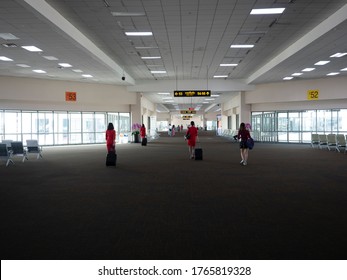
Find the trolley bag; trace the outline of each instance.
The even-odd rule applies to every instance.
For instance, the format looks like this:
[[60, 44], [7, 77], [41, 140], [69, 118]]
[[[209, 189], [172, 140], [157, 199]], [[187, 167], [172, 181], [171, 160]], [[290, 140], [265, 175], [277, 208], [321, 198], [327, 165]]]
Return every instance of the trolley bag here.
[[147, 137], [143, 137], [145, 138], [142, 138], [142, 143], [141, 144], [142, 146], [146, 146], [147, 144]]
[[106, 162], [106, 166], [116, 166], [117, 156], [116, 152], [115, 151], [111, 151], [107, 153]]
[[203, 158], [203, 152], [202, 148], [196, 148], [195, 151], [195, 160], [202, 160]]

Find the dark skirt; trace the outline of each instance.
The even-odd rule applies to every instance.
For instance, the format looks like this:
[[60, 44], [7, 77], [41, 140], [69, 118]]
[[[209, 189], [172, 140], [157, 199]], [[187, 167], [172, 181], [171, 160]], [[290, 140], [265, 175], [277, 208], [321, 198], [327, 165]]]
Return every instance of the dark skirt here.
[[240, 144], [240, 149], [248, 149], [247, 140], [245, 141], [241, 141]]

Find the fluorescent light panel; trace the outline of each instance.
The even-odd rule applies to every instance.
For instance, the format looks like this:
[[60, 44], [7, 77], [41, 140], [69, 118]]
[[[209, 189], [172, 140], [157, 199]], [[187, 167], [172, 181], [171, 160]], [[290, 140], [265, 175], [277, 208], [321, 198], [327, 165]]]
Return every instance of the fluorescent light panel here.
[[88, 74], [83, 74], [82, 76], [86, 78], [89, 78], [94, 77], [92, 75]]
[[329, 63], [331, 61], [320, 61], [314, 64], [315, 65], [325, 65]]
[[162, 70], [152, 70], [151, 73], [154, 74], [163, 74], [168, 73], [166, 71]]
[[303, 73], [293, 73], [292, 76], [299, 76], [303, 75]]
[[158, 92], [160, 93], [156, 93], [159, 95], [170, 95], [170, 92]]
[[282, 14], [284, 12], [285, 8], [265, 8], [261, 9], [252, 9], [250, 13], [250, 14], [254, 15], [258, 15], [275, 14]]
[[4, 56], [0, 56], [0, 60], [3, 61], [13, 61], [13, 60], [9, 58]]
[[42, 50], [34, 46], [20, 46], [23, 48], [31, 52], [42, 52]]
[[67, 63], [59, 63], [59, 65], [65, 68], [68, 68], [73, 66]]
[[139, 16], [143, 16], [147, 15], [143, 12], [111, 12], [112, 15], [118, 17], [126, 17], [128, 16], [133, 17]]
[[332, 73], [328, 73], [327, 76], [335, 76], [341, 74], [338, 72], [330, 72]]
[[347, 53], [336, 53], [336, 54], [329, 56], [331, 57], [335, 57], [339, 58], [344, 56], [347, 55]]
[[46, 73], [46, 71], [42, 70], [32, 70], [33, 72], [41, 74]]
[[295, 77], [284, 77], [283, 80], [290, 80], [294, 78]]
[[151, 36], [154, 34], [151, 32], [126, 32], [124, 33], [128, 36]]
[[301, 71], [305, 72], [309, 72], [315, 70], [315, 68], [306, 68]]
[[347, 71], [347, 67], [340, 70], [341, 71]]
[[24, 64], [16, 64], [16, 66], [26, 68], [30, 68], [31, 66]]
[[144, 60], [157, 59], [161, 59], [161, 56], [154, 56], [152, 57], [142, 57], [140, 58]]
[[253, 48], [254, 46], [255, 45], [249, 44], [243, 44], [245, 45], [239, 44], [234, 44], [236, 45], [231, 45], [230, 48]]
[[53, 56], [44, 56], [42, 57], [48, 60], [53, 61], [57, 60], [59, 59]]
[[232, 64], [220, 64], [221, 67], [233, 67], [239, 65], [234, 63], [235, 64], [230, 63]]
[[227, 75], [214, 75], [214, 78], [226, 78], [229, 76]]

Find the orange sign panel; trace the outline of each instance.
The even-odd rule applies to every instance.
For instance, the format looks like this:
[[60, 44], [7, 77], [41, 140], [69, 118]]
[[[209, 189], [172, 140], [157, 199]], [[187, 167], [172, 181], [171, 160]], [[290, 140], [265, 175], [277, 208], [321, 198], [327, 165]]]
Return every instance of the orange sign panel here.
[[65, 92], [65, 100], [68, 101], [75, 101], [77, 100], [77, 96], [76, 92]]

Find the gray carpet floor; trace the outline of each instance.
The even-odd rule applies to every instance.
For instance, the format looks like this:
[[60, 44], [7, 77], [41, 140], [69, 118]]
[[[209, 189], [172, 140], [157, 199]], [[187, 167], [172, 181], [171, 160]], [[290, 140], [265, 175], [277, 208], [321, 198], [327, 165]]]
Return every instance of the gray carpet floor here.
[[209, 132], [200, 132], [200, 140], [204, 159], [200, 161], [189, 160], [188, 149], [182, 133], [170, 138], [165, 133], [144, 147], [136, 143], [117, 145], [118, 162], [116, 167], [105, 167], [106, 149], [104, 145], [56, 147], [44, 147], [43, 158], [38, 160], [32, 155], [23, 164], [19, 158], [14, 158], [15, 164], [5, 167], [4, 162], [0, 162], [1, 185], [0, 190], [1, 212], [1, 259], [125, 259], [244, 259], [248, 260], [275, 259], [347, 259], [347, 154], [332, 151], [315, 149], [306, 144], [284, 144], [256, 143], [254, 149], [250, 152], [248, 166], [241, 166], [238, 144]]

